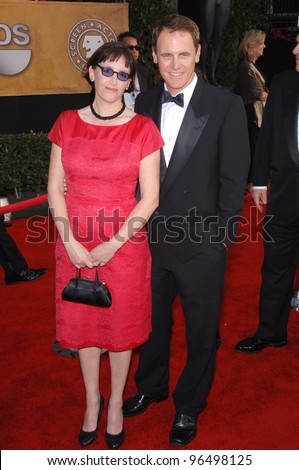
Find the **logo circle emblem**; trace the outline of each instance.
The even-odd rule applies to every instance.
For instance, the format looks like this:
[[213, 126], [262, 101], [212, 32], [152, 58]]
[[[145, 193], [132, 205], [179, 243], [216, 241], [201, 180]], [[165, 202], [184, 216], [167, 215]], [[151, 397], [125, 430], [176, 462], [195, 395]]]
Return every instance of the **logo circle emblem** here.
[[105, 43], [117, 40], [117, 38], [112, 28], [106, 23], [94, 18], [87, 18], [89, 19], [84, 19], [75, 24], [69, 33], [67, 46], [68, 50], [68, 54], [71, 61], [76, 68], [83, 72], [86, 68], [87, 61], [98, 48]]

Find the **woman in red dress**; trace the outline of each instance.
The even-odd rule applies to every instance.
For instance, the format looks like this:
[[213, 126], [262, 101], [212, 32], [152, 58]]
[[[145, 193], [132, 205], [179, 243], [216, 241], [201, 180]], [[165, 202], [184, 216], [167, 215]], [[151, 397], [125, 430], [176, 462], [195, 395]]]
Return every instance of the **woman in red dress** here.
[[[135, 73], [133, 56], [125, 45], [112, 41], [100, 47], [88, 61], [85, 77], [91, 85], [93, 99], [90, 105], [82, 109], [63, 112], [58, 118], [49, 134], [52, 145], [48, 187], [49, 206], [59, 234], [56, 250], [56, 337], [61, 347], [78, 348], [81, 368], [86, 391], [86, 409], [79, 437], [80, 444], [85, 447], [96, 441], [98, 424], [104, 401], [99, 389], [99, 375], [101, 348], [108, 349], [111, 371], [111, 393], [108, 406], [106, 438], [107, 445], [112, 449], [120, 447], [124, 439], [122, 407], [123, 393], [131, 358], [132, 349], [147, 341], [151, 328], [151, 297], [150, 282], [151, 260], [144, 226], [158, 205], [160, 149], [164, 144], [156, 125], [148, 118], [136, 114], [123, 105], [123, 94], [132, 87], [132, 77]], [[108, 309], [63, 301], [61, 295], [63, 288], [76, 273], [76, 268], [81, 268], [81, 276], [95, 277], [95, 266], [99, 266], [100, 279], [105, 281], [112, 295], [112, 306]], [[140, 189], [140, 201], [135, 198], [138, 181]], [[68, 192], [64, 195], [64, 178]]]

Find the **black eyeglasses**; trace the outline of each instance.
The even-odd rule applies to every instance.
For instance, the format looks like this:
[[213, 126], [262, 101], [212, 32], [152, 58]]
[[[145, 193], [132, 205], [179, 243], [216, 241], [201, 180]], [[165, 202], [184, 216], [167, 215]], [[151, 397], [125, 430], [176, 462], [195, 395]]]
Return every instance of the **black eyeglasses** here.
[[134, 49], [138, 52], [140, 51], [141, 47], [137, 45], [129, 45], [127, 46], [129, 50], [133, 50]]
[[100, 68], [102, 73], [105, 77], [112, 77], [115, 73], [120, 81], [127, 81], [130, 77], [131, 79], [131, 74], [121, 71], [120, 72], [112, 71], [114, 70], [108, 67], [104, 67], [98, 64], [95, 65]]

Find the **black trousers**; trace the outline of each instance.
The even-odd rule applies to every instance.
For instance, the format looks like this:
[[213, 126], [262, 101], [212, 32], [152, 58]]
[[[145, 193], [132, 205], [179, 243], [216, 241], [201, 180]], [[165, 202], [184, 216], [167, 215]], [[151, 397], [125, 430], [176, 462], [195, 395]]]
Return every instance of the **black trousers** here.
[[258, 126], [255, 123], [255, 114], [254, 107], [252, 103], [249, 104], [245, 106], [245, 107], [247, 118], [248, 132], [250, 148], [250, 165], [247, 178], [247, 183], [251, 183], [252, 181], [252, 170], [253, 158], [260, 130]]
[[[168, 392], [169, 386], [169, 363], [172, 329], [172, 306], [177, 293], [180, 296], [185, 320], [185, 329], [180, 332], [180, 338], [175, 340], [177, 345], [182, 344], [181, 349], [177, 352], [185, 358], [185, 365], [181, 372], [173, 394], [176, 411], [185, 414], [196, 416], [205, 408], [208, 394], [213, 380], [218, 337], [218, 327], [227, 255], [227, 249], [221, 244], [215, 243], [207, 246], [195, 257], [187, 262], [170, 269], [159, 266], [153, 262], [152, 275], [152, 295], [153, 301], [152, 324], [152, 331], [149, 341], [140, 347], [139, 354], [139, 362], [135, 377], [136, 384], [139, 392], [148, 396], [160, 395]], [[187, 349], [185, 349], [185, 334], [187, 339]]]
[[0, 214], [0, 263], [4, 269], [5, 275], [9, 275], [13, 272], [18, 273], [25, 269], [29, 268], [28, 267], [27, 263], [23, 256], [17, 247], [15, 242], [7, 231], [4, 221], [4, 216]]
[[[257, 330], [258, 336], [267, 339], [274, 338], [283, 340], [287, 338], [287, 327], [290, 311], [290, 306], [293, 289], [294, 278], [299, 254], [299, 217], [292, 221], [288, 221], [278, 216], [274, 216], [272, 220], [264, 227], [266, 231], [264, 245], [264, 258], [262, 268], [262, 283], [260, 293], [260, 321]], [[269, 234], [273, 241], [267, 241]]]

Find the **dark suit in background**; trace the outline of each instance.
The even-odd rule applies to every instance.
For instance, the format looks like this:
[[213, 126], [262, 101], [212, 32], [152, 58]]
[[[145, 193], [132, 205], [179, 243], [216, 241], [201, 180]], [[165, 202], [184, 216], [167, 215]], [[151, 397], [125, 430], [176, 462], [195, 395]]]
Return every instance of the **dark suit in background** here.
[[7, 231], [4, 220], [4, 216], [0, 214], [0, 263], [3, 268], [5, 273], [5, 277], [9, 278], [11, 274], [20, 272], [28, 268], [28, 265], [22, 254], [18, 248], [16, 244], [10, 235]]
[[4, 220], [4, 216], [0, 214], [0, 263], [4, 271], [6, 284], [13, 284], [32, 281], [38, 278], [48, 271], [44, 268], [36, 269], [29, 268], [25, 259], [12, 238], [7, 231]]
[[[261, 130], [254, 159], [253, 174], [253, 187], [266, 187], [270, 176], [270, 186], [266, 214], [272, 217], [270, 221], [264, 224], [264, 259], [262, 269], [262, 282], [260, 294], [260, 319], [256, 334], [238, 343], [235, 348], [240, 352], [251, 353], [256, 353], [268, 346], [284, 346], [287, 342], [287, 327], [290, 310], [290, 302], [292, 297], [294, 276], [299, 255], [299, 162], [298, 139], [299, 87], [299, 35], [297, 35], [297, 45], [293, 52], [297, 56], [297, 70], [291, 70], [275, 76], [272, 82], [266, 106]], [[266, 189], [255, 188], [253, 192], [255, 201], [260, 210], [266, 202]]]

